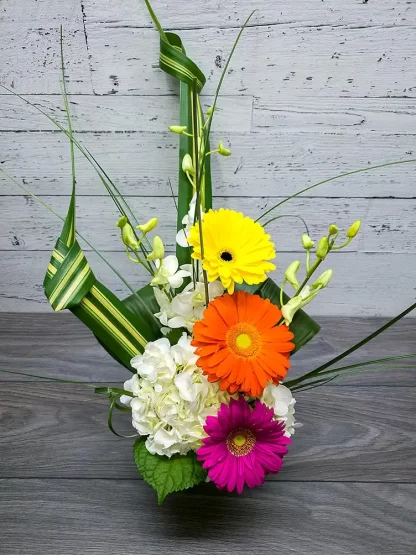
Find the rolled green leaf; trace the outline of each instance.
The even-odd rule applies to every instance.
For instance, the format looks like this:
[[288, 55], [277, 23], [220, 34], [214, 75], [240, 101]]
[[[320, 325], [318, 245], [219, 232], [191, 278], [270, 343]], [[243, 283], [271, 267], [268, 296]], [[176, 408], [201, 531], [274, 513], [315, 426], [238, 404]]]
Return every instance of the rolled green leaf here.
[[[160, 34], [160, 53], [159, 64], [161, 69], [180, 81], [180, 109], [179, 126], [185, 126], [191, 135], [193, 127], [192, 87], [196, 84], [197, 96], [198, 129], [201, 129], [204, 123], [204, 118], [199, 101], [199, 95], [207, 79], [199, 68], [186, 54], [185, 48], [178, 34], [164, 31], [149, 2], [145, 1], [150, 14]], [[195, 149], [199, 147], [196, 137], [190, 137], [183, 133], [179, 139], [179, 165], [178, 190], [177, 231], [183, 229], [182, 220], [189, 210], [190, 203], [194, 192], [186, 174], [182, 168], [182, 160], [187, 153], [195, 160]], [[212, 187], [210, 162], [208, 156], [205, 161], [201, 178], [201, 199], [204, 211], [212, 208]], [[176, 254], [180, 264], [191, 264], [191, 252], [189, 248], [176, 245]], [[205, 146], [206, 152], [210, 150], [209, 141]]]
[[157, 338], [153, 314], [144, 316], [142, 312], [132, 312], [127, 306], [96, 279], [75, 237], [75, 185], [74, 185], [68, 212], [61, 235], [57, 242], [48, 267], [44, 282], [45, 293], [52, 307], [56, 312], [67, 308], [84, 323], [94, 334], [100, 342], [112, 356], [127, 368], [131, 370], [130, 361], [136, 354], [143, 352], [146, 343]]

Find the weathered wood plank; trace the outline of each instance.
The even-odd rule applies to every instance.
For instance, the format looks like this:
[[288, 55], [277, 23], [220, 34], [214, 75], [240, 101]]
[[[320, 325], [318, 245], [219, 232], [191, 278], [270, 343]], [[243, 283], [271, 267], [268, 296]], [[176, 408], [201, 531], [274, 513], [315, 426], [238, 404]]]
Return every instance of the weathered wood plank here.
[[[320, 388], [297, 394], [296, 414], [303, 427], [296, 432], [282, 471], [272, 479], [292, 481], [414, 482], [416, 470], [415, 450], [416, 446], [416, 433], [414, 428], [415, 388], [407, 387], [334, 387]], [[132, 439], [123, 441], [111, 434], [107, 427], [108, 400], [93, 394], [93, 390], [79, 386], [45, 383], [3, 384], [0, 391], [2, 432], [0, 442], [2, 456], [0, 460], [0, 476], [10, 478], [59, 478], [89, 478], [128, 479], [139, 478], [131, 453]], [[116, 428], [126, 433], [133, 433], [129, 415], [115, 418]]]
[[[111, 3], [92, 0], [81, 3], [75, 0], [66, 3], [42, 1], [34, 3], [29, 0], [24, 0], [18, 3], [8, 3], [2, 15], [2, 36], [7, 38], [4, 49], [5, 69], [2, 82], [22, 92], [54, 93], [59, 95], [59, 24], [64, 23], [66, 55], [70, 67], [71, 92], [91, 92], [87, 47], [95, 55], [101, 48], [105, 51], [107, 42], [124, 50], [128, 39], [112, 39], [120, 31], [132, 32], [131, 27], [152, 26], [145, 7], [130, 0], [115, 14]], [[361, 48], [367, 34], [375, 31], [367, 26], [376, 26], [376, 31], [391, 33], [390, 29], [415, 24], [415, 12], [412, 2], [396, 1], [393, 5], [385, 0], [380, 4], [365, 5], [358, 2], [345, 10], [345, 5], [340, 0], [330, 5], [319, 2], [312, 5], [304, 0], [295, 6], [290, 5], [275, 7], [262, 0], [259, 11], [252, 20], [254, 25], [278, 24], [278, 33], [285, 41], [281, 28], [297, 26], [296, 32], [312, 30], [316, 36], [335, 30], [331, 37], [348, 31], [351, 38], [358, 33]], [[223, 7], [217, 8], [199, 0], [198, 7], [175, 9], [165, 4], [160, 15], [167, 27], [210, 27], [239, 26], [253, 6], [248, 2], [233, 2], [225, 14]], [[387, 40], [378, 55], [385, 58], [390, 63], [386, 75], [392, 68], [404, 80], [402, 60], [389, 59], [389, 53], [396, 50], [396, 43]], [[217, 42], [212, 55], [199, 56], [199, 60], [208, 59], [214, 60], [218, 54], [217, 64], [221, 65], [222, 60], [232, 41], [231, 34], [229, 39], [221, 41], [220, 50]], [[119, 85], [113, 87], [109, 75], [116, 75], [112, 83], [117, 83], [117, 73], [111, 72], [100, 83], [100, 88], [106, 91], [118, 90]], [[311, 46], [312, 60], [316, 60], [315, 53], [322, 53], [322, 43], [331, 46], [329, 40]], [[128, 58], [134, 58], [141, 49], [132, 45]], [[158, 39], [154, 29], [147, 29], [155, 46]], [[95, 30], [99, 24], [102, 30], [98, 45], [95, 37]], [[293, 64], [285, 57], [285, 74]], [[369, 40], [366, 50], [371, 52], [374, 40]], [[286, 47], [277, 49], [283, 52], [290, 50]], [[144, 52], [152, 51], [146, 44]], [[361, 54], [356, 61], [363, 63]], [[84, 15], [86, 23], [85, 30], [82, 19]], [[352, 29], [346, 29], [345, 25], [353, 25]], [[354, 67], [347, 60], [347, 67]], [[358, 48], [352, 48], [352, 52], [358, 52]], [[336, 48], [330, 55], [340, 50]], [[182, 34], [190, 33], [185, 29]], [[214, 73], [216, 68], [212, 61]]]
[[[301, 215], [307, 223], [312, 239], [319, 239], [326, 231], [328, 224], [335, 223], [345, 231], [357, 218], [363, 221], [361, 236], [343, 251], [376, 252], [416, 253], [414, 234], [416, 215], [416, 199], [363, 199], [359, 198], [311, 199], [297, 197], [274, 214]], [[12, 197], [0, 197], [0, 210], [4, 215], [0, 222], [0, 250], [47, 250], [53, 248], [62, 226], [61, 222], [30, 197], [16, 196]], [[119, 230], [116, 226], [118, 215], [110, 196], [94, 197], [84, 196], [78, 198], [77, 222], [79, 231], [86, 234], [95, 247], [103, 251], [119, 250], [121, 245]], [[160, 220], [158, 231], [168, 249], [174, 249], [176, 232], [176, 213], [173, 199], [169, 197], [125, 197], [140, 221], [145, 221], [151, 216], [157, 216]], [[278, 252], [291, 252], [299, 250], [301, 234], [305, 232], [303, 221], [292, 218], [275, 220], [266, 227], [274, 239]], [[248, 216], [256, 218], [278, 202], [279, 198], [247, 197], [236, 199], [216, 196], [214, 200], [215, 205], [240, 210]], [[43, 196], [43, 200], [61, 214], [66, 214], [69, 198], [62, 196]], [[85, 245], [86, 251], [91, 249]]]
[[2, 71], [0, 83], [22, 94], [27, 93], [60, 93], [60, 25], [63, 25], [64, 35], [65, 62], [68, 81], [68, 91], [74, 93], [92, 93], [87, 47], [85, 40], [81, 3], [79, 0], [67, 0], [63, 3], [59, 0], [41, 0], [34, 2], [30, 0], [24, 0], [17, 2], [1, 2], [0, 35], [2, 39], [2, 47], [0, 53], [0, 64]]
[[254, 103], [253, 116], [253, 130], [260, 129], [278, 133], [289, 131], [290, 133], [305, 132], [341, 134], [349, 133], [356, 134], [370, 133], [373, 139], [378, 140], [376, 133], [389, 134], [414, 134], [415, 127], [412, 122], [416, 114], [416, 106], [414, 101], [404, 98], [324, 98], [307, 98], [282, 100], [278, 98], [267, 100], [256, 98]]
[[[414, 137], [403, 134], [386, 134], [364, 133], [357, 135], [345, 132], [344, 125], [330, 133], [306, 132], [283, 127], [278, 135], [273, 129], [249, 134], [238, 134], [224, 130], [226, 120], [231, 128], [245, 123], [233, 123], [234, 111], [227, 109], [218, 120], [218, 129], [214, 129], [213, 144], [222, 138], [234, 153], [228, 158], [214, 156], [212, 162], [215, 193], [224, 196], [277, 196], [290, 195], [312, 184], [348, 171], [396, 160], [415, 158]], [[178, 166], [177, 153], [178, 139], [170, 133], [128, 132], [78, 134], [79, 139], [96, 157], [124, 193], [130, 195], [166, 196], [170, 194], [168, 178], [176, 191]], [[2, 168], [18, 179], [22, 179], [38, 194], [68, 194], [70, 187], [70, 162], [68, 140], [60, 133], [35, 133], [9, 132], [0, 134]], [[308, 196], [343, 197], [415, 197], [415, 164], [403, 164], [339, 179], [307, 192]], [[104, 193], [103, 186], [90, 166], [81, 156], [77, 155], [77, 174], [80, 185], [78, 195], [99, 195]], [[0, 174], [0, 195], [16, 194], [20, 191], [16, 185]], [[108, 100], [99, 98], [100, 108], [95, 111], [91, 125], [105, 126], [100, 109]], [[113, 98], [127, 109], [120, 118], [123, 127], [128, 127], [129, 112], [125, 98]], [[171, 121], [176, 121], [177, 107], [171, 111]], [[158, 122], [142, 122], [145, 126], [154, 124], [158, 128]], [[26, 123], [32, 120], [28, 112]]]
[[[357, 317], [382, 316], [394, 316], [413, 301], [415, 288], [415, 269], [413, 257], [408, 254], [379, 253], [375, 254], [355, 253], [335, 254], [325, 264], [334, 270], [333, 282], [308, 307], [308, 313], [317, 316], [353, 316]], [[44, 295], [42, 284], [51, 252], [21, 251], [1, 251], [1, 262], [2, 266], [0, 296], [0, 312], [50, 312], [51, 310]], [[112, 264], [119, 269], [126, 280], [134, 287], [138, 288], [149, 282], [148, 276], [125, 258], [125, 252], [105, 253]], [[88, 252], [88, 258], [95, 273], [113, 292], [122, 298], [129, 294], [129, 290], [109, 268], [92, 252]], [[302, 259], [303, 253], [281, 253], [278, 258], [278, 270], [271, 275], [277, 283], [281, 283], [284, 270], [293, 260]]]
[[[273, 4], [266, 0], [257, 0], [255, 4], [257, 11], [250, 22], [251, 26], [271, 24], [300, 26], [359, 25], [413, 25], [416, 17], [413, 3], [405, 0], [380, 0], [376, 3], [352, 2], [347, 9], [343, 0], [333, 0], [329, 3], [325, 2], [311, 2], [307, 0], [298, 0], [296, 4], [286, 3]], [[249, 0], [231, 0], [225, 5], [204, 0], [195, 0], [191, 5], [183, 5], [179, 11], [176, 5], [158, 1], [152, 3], [164, 27], [179, 29], [215, 27], [237, 27], [242, 24], [253, 8], [253, 3]], [[144, 6], [132, 0], [125, 0], [115, 13], [111, 0], [84, 0], [85, 11], [87, 24], [94, 23], [105, 23], [113, 27], [119, 26], [154, 27]]]
[[[224, 85], [223, 93], [231, 95], [240, 94], [254, 95], [268, 99], [318, 96], [370, 97], [401, 96], [415, 97], [415, 91], [411, 76], [414, 63], [416, 36], [405, 27], [360, 27], [350, 28], [325, 26], [321, 27], [288, 28], [263, 26], [247, 29], [230, 65], [230, 70]], [[96, 23], [87, 25], [94, 91], [98, 94], [165, 94], [177, 91], [177, 84], [158, 69], [157, 55], [149, 57], [149, 52], [157, 52], [159, 38], [154, 30]], [[236, 35], [236, 29], [219, 29], [211, 28], [203, 31], [190, 29], [181, 31], [181, 36], [191, 58], [196, 60], [207, 76], [206, 94], [213, 94]]]
[[[31, 373], [41, 376], [92, 382], [112, 382], [125, 379], [130, 374], [121, 367], [105, 352], [85, 326], [68, 312], [57, 314], [50, 310], [47, 314], [32, 314], [24, 313], [14, 314], [0, 312], [0, 368], [4, 370]], [[376, 318], [347, 318], [316, 316], [322, 328], [318, 336], [293, 357], [289, 378], [301, 375], [326, 362], [347, 349], [380, 327], [387, 320]], [[408, 318], [397, 323], [382, 335], [364, 346], [340, 364], [353, 364], [359, 362], [415, 352], [416, 344], [416, 319]], [[410, 368], [415, 366], [415, 360], [405, 359], [392, 365], [381, 373], [364, 372], [360, 375], [345, 377], [333, 383], [337, 386], [364, 385], [380, 385], [391, 386], [400, 385], [415, 386], [416, 372]], [[0, 373], [0, 381], [18, 381], [25, 378]], [[410, 370], [402, 370], [403, 365]], [[400, 310], [400, 304], [395, 311]]]
[[[152, 132], [150, 133], [167, 132], [168, 126], [179, 123], [179, 96], [131, 96], [116, 98], [112, 96], [102, 97], [79, 95], [70, 95], [71, 116], [74, 131], [91, 132]], [[2, 109], [0, 116], [0, 131], [56, 131], [57, 127], [44, 116], [18, 98], [8, 95], [0, 95], [0, 102]], [[215, 115], [215, 128], [221, 132], [250, 133], [253, 99], [248, 96], [222, 97]], [[53, 95], [31, 95], [27, 99], [41, 108], [64, 126], [68, 125], [62, 99]], [[213, 102], [213, 97], [203, 97], [201, 104], [205, 111]], [[411, 115], [411, 107], [409, 106], [407, 122]], [[405, 125], [399, 122], [396, 131]]]
[[[0, 209], [4, 215], [0, 223], [0, 249], [12, 251], [49, 249], [53, 248], [63, 223], [30, 198], [18, 197], [0, 197]], [[314, 202], [303, 199], [294, 199], [290, 206], [290, 214], [300, 214], [310, 226], [311, 237], [322, 236], [331, 222], [347, 229], [356, 218], [364, 220], [369, 208], [369, 201], [365, 199], [320, 199]], [[120, 230], [115, 226], [119, 216], [110, 196], [93, 197], [79, 197], [77, 203], [77, 215], [78, 229], [81, 233], [85, 231], [95, 247], [104, 251], [121, 250]], [[175, 248], [176, 224], [176, 212], [172, 197], [153, 198], [149, 197], [125, 197], [140, 221], [145, 221], [151, 216], [157, 216], [160, 220], [158, 232], [168, 248]], [[277, 220], [268, 226], [269, 233], [279, 239], [276, 245], [279, 251], [293, 251], [299, 248], [301, 235], [305, 230], [303, 223], [295, 219], [289, 221]], [[269, 207], [273, 206], [279, 199], [266, 199], [257, 197], [239, 199], [237, 207], [234, 199], [216, 197], [215, 205], [233, 208], [237, 208], [249, 216], [256, 218]], [[54, 207], [58, 213], [65, 214], [69, 201], [68, 197], [47, 197], [41, 197], [45, 202]], [[402, 239], [398, 238], [395, 251], [407, 249], [407, 243], [411, 238], [406, 236], [406, 228], [412, 225], [412, 220], [403, 218]], [[397, 214], [402, 209], [412, 209], [416, 207], [416, 200], [395, 200]], [[383, 237], [371, 230], [376, 236], [373, 243], [375, 250], [382, 250], [384, 243]], [[385, 210], [391, 210], [392, 200], [383, 200], [380, 205], [387, 204]], [[349, 245], [348, 250], [357, 250], [359, 245], [358, 241]], [[367, 227], [363, 234], [367, 235]]]
[[8, 555], [16, 555], [30, 550], [31, 555], [72, 555], [76, 552], [118, 555], [140, 551], [142, 555], [159, 554], [167, 545], [170, 554], [179, 555], [185, 553], [207, 555], [214, 552], [220, 555], [251, 553], [266, 555], [283, 552], [313, 555], [409, 555], [414, 547], [415, 485], [388, 484], [276, 483], [245, 493], [240, 497], [217, 493], [209, 483], [192, 491], [173, 495], [160, 507], [156, 507], [155, 494], [142, 482], [104, 480], [1, 480], [2, 547]]

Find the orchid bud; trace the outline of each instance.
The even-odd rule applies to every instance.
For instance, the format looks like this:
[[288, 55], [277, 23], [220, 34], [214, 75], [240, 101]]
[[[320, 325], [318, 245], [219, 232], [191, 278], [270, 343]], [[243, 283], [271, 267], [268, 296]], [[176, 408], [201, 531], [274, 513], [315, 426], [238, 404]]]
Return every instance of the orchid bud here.
[[323, 288], [327, 286], [332, 278], [333, 273], [332, 269], [328, 269], [315, 281], [311, 287], [312, 289]]
[[207, 112], [206, 112], [208, 116], [212, 116], [211, 115], [216, 108], [213, 107], [215, 106], [210, 106], [207, 110]]
[[188, 173], [192, 175], [195, 175], [195, 170], [193, 164], [192, 158], [189, 153], [184, 155], [182, 162], [182, 170], [186, 173]]
[[121, 216], [116, 225], [121, 229], [121, 236], [123, 243], [134, 251], [138, 249], [139, 245], [134, 234], [133, 229], [129, 223], [127, 218], [125, 215]]
[[230, 156], [232, 151], [226, 148], [225, 148], [222, 141], [220, 141], [218, 145], [218, 151], [220, 155], [225, 156]]
[[122, 215], [118, 221], [117, 220], [116, 226], [120, 228], [122, 228], [126, 225], [128, 221], [126, 216]]
[[168, 129], [172, 132], [177, 134], [181, 134], [185, 131], [187, 130], [187, 126], [182, 126], [172, 125], [171, 127], [170, 125]]
[[328, 229], [329, 236], [331, 236], [337, 234], [339, 232], [339, 228], [334, 224], [331, 224]]
[[329, 244], [328, 239], [325, 235], [319, 242], [316, 251], [316, 255], [318, 259], [324, 260], [328, 253], [329, 248]]
[[282, 306], [281, 311], [286, 324], [286, 325], [290, 325], [296, 312], [301, 308], [303, 301], [301, 296], [295, 296], [289, 300], [286, 304]]
[[311, 239], [308, 234], [307, 235], [306, 233], [302, 235], [302, 244], [304, 249], [309, 250], [314, 247], [314, 243]]
[[292, 262], [289, 266], [285, 272], [285, 278], [295, 289], [299, 289], [299, 284], [297, 278], [296, 279], [296, 274], [299, 269], [301, 263], [300, 260], [295, 260], [297, 261]]
[[147, 233], [151, 231], [157, 226], [158, 222], [158, 218], [154, 217], [154, 218], [149, 219], [146, 223], [137, 225], [137, 229], [138, 229], [144, 233]]
[[346, 233], [346, 236], [349, 238], [354, 238], [358, 233], [361, 226], [361, 222], [362, 221], [358, 220], [352, 224]]
[[121, 235], [123, 243], [128, 247], [134, 251], [135, 251], [139, 248], [139, 244], [134, 234], [132, 226], [128, 223], [126, 223], [121, 229]]
[[162, 259], [164, 257], [165, 251], [162, 239], [158, 236], [153, 237], [153, 249], [151, 253], [147, 255], [147, 260], [151, 261], [154, 260]]

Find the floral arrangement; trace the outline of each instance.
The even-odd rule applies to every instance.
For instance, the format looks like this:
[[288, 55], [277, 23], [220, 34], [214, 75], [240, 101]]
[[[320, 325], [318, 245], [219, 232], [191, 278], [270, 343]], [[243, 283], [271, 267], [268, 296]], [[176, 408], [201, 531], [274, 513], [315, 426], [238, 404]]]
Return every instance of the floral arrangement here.
[[[382, 368], [384, 363], [411, 355], [404, 355], [343, 366], [333, 366], [415, 308], [415, 304], [351, 348], [324, 364], [295, 379], [286, 379], [292, 363], [292, 356], [318, 333], [320, 326], [302, 310], [331, 282], [332, 270], [321, 268], [332, 252], [345, 248], [357, 235], [361, 224], [358, 220], [343, 232], [332, 222], [315, 241], [305, 232], [299, 239], [305, 254], [305, 261], [295, 260], [284, 270], [280, 287], [268, 276], [279, 264], [274, 242], [266, 230], [273, 218], [265, 221], [266, 216], [285, 202], [320, 183], [312, 186], [282, 201], [254, 220], [232, 208], [212, 207], [211, 156], [231, 156], [221, 140], [215, 149], [210, 147], [210, 133], [220, 89], [231, 57], [243, 29], [239, 34], [221, 78], [213, 104], [204, 114], [199, 96], [205, 82], [204, 74], [186, 55], [182, 42], [176, 34], [164, 32], [148, 1], [145, 2], [160, 34], [160, 68], [180, 81], [180, 118], [169, 130], [178, 135], [179, 147], [176, 254], [166, 254], [163, 239], [157, 234], [158, 220], [155, 216], [143, 223], [137, 221], [126, 200], [94, 157], [73, 135], [64, 78], [63, 88], [68, 124], [67, 129], [45, 113], [69, 138], [72, 158], [72, 194], [69, 210], [48, 267], [44, 283], [45, 293], [54, 311], [68, 309], [92, 331], [105, 349], [133, 375], [120, 387], [96, 387], [95, 392], [108, 396], [110, 403], [108, 425], [118, 435], [113, 425], [114, 411], [130, 413], [135, 432], [134, 459], [143, 478], [157, 490], [159, 503], [171, 492], [184, 490], [208, 479], [219, 488], [238, 492], [263, 484], [266, 475], [279, 473], [296, 429], [294, 392], [324, 384], [338, 377], [367, 367]], [[113, 269], [131, 290], [132, 294], [124, 300], [119, 299], [97, 280], [77, 240], [74, 149], [79, 150], [93, 166], [120, 213], [117, 224], [128, 261], [143, 267], [149, 273], [149, 284], [138, 291], [127, 283], [117, 269]], [[348, 172], [366, 171], [390, 164]], [[49, 209], [35, 194], [24, 189]]]

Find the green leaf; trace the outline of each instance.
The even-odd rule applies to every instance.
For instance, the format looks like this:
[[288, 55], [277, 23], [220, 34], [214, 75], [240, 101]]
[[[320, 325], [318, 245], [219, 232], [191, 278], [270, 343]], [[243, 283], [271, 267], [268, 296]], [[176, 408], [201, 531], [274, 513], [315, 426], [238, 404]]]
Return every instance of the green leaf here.
[[[186, 54], [185, 48], [179, 36], [171, 32], [165, 32], [150, 4], [149, 0], [144, 0], [154, 23], [160, 34], [160, 68], [180, 81], [180, 107], [179, 124], [187, 127], [190, 134], [194, 127], [191, 89], [195, 86], [197, 94], [198, 132], [203, 127], [204, 119], [198, 96], [207, 80], [200, 69]], [[182, 169], [182, 158], [187, 154], [191, 155], [194, 161], [198, 143], [196, 139], [182, 133], [179, 139], [179, 164], [178, 189], [177, 230], [183, 229], [182, 219], [188, 213], [191, 200], [194, 191], [186, 175]], [[208, 160], [204, 166], [201, 177], [201, 198], [204, 210], [208, 210], [212, 205], [212, 191], [210, 161]], [[176, 255], [180, 264], [191, 263], [191, 252], [189, 248], [176, 245]], [[209, 151], [209, 142], [205, 142], [206, 153]]]
[[152, 455], [146, 448], [143, 438], [136, 440], [133, 448], [134, 458], [137, 467], [145, 481], [155, 489], [158, 495], [158, 504], [161, 504], [169, 493], [180, 491], [190, 488], [202, 482], [206, 479], [206, 473], [202, 468], [201, 464], [197, 461], [195, 453], [192, 451], [185, 456], [179, 455], [174, 455], [170, 458], [158, 455]]
[[[147, 341], [154, 341], [162, 336], [160, 323], [153, 314], [159, 311], [159, 306], [154, 296], [152, 287], [149, 284], [120, 302], [131, 315], [130, 319], [135, 322], [135, 328], [145, 336]], [[119, 355], [119, 348], [115, 349], [106, 340], [102, 340], [99, 336], [95, 335], [100, 344], [112, 357], [116, 361], [130, 370], [131, 368], [129, 361], [132, 357], [122, 360]], [[94, 330], [90, 325], [88, 327], [94, 332]], [[144, 345], [140, 352], [144, 350]]]
[[153, 287], [149, 284], [148, 284], [133, 294], [124, 299], [123, 298], [123, 303], [132, 313], [145, 319], [149, 328], [150, 328], [155, 339], [159, 338], [161, 335], [160, 330], [162, 326], [159, 321], [159, 320], [153, 315], [161, 310], [154, 295]]
[[[294, 338], [295, 348], [292, 352], [292, 355], [309, 342], [320, 330], [320, 326], [302, 310], [296, 312], [289, 329], [294, 333]], [[264, 299], [268, 299], [280, 308], [280, 288], [274, 283], [272, 279], [269, 278], [259, 285], [252, 285], [250, 286], [245, 284], [238, 286], [238, 289], [261, 296]], [[283, 293], [283, 299], [285, 303], [290, 299], [287, 294]]]

